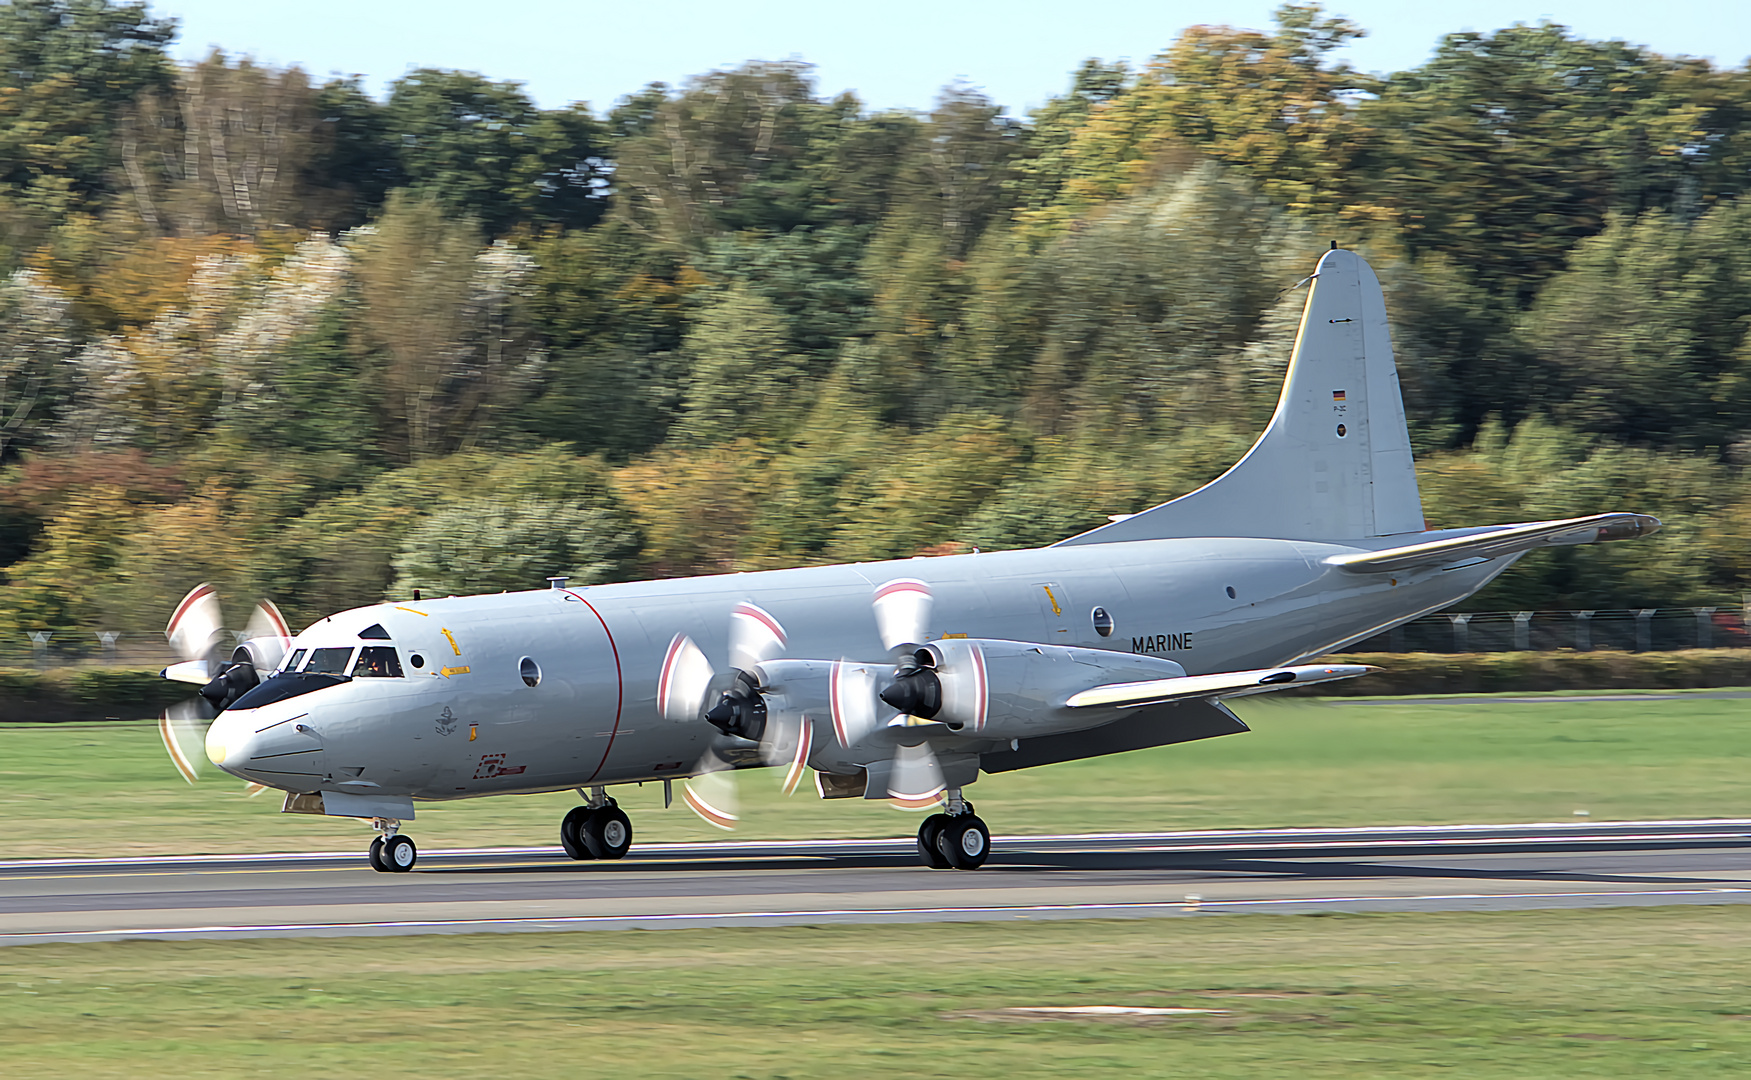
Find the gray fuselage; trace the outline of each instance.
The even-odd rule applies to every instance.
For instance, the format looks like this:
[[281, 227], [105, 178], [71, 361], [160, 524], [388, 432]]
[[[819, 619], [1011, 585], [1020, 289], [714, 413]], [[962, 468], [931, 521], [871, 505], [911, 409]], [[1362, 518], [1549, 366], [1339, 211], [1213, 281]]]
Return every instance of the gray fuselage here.
[[[691, 637], [722, 670], [730, 612], [750, 600], [776, 616], [788, 633], [787, 657], [879, 661], [885, 656], [870, 607], [873, 589], [902, 576], [927, 582], [935, 597], [929, 637], [993, 638], [1141, 654], [1175, 661], [1191, 675], [1280, 665], [1320, 655], [1462, 599], [1505, 569], [1513, 557], [1396, 575], [1351, 573], [1326, 566], [1324, 558], [1388, 544], [1384, 537], [1357, 545], [1263, 539], [1165, 539], [829, 566], [382, 604], [337, 614], [305, 628], [293, 649], [394, 647], [403, 668], [401, 677], [359, 678], [256, 708], [227, 710], [209, 731], [209, 753], [227, 772], [286, 790], [447, 799], [685, 777], [719, 733], [704, 721], [672, 722], [657, 711], [657, 683], [666, 650], [677, 633]], [[818, 740], [810, 765], [827, 772], [856, 772], [857, 755], [827, 738]], [[938, 752], [977, 754], [999, 748], [974, 737], [939, 733]], [[377, 624], [388, 640], [360, 640], [359, 632]], [[1110, 618], [1110, 634], [1097, 633], [1096, 608]], [[527, 685], [525, 659], [539, 669], [535, 685]]]

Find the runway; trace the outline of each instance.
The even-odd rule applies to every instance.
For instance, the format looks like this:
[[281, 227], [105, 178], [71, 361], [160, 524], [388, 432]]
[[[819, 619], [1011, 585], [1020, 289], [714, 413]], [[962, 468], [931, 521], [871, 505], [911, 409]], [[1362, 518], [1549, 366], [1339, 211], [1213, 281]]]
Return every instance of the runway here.
[[1751, 819], [1707, 821], [1228, 831], [996, 837], [987, 867], [975, 872], [932, 871], [918, 864], [911, 839], [639, 845], [620, 863], [571, 862], [556, 848], [507, 848], [424, 852], [409, 875], [378, 875], [359, 852], [0, 862], [0, 945], [105, 940], [361, 935], [1111, 917], [1183, 917], [1245, 912], [1380, 912], [1751, 902]]

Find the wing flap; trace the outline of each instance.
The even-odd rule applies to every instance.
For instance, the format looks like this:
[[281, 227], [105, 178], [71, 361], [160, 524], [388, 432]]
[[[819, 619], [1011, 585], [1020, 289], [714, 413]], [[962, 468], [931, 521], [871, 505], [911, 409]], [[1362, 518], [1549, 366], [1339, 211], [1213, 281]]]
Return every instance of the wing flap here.
[[1309, 665], [1259, 669], [1097, 686], [1070, 696], [1065, 703], [1070, 708], [1098, 707], [1129, 708], [1200, 698], [1223, 698], [1270, 692], [1297, 686], [1357, 677], [1380, 669], [1364, 665]]
[[1382, 550], [1329, 557], [1326, 564], [1356, 573], [1386, 573], [1477, 558], [1491, 559], [1543, 547], [1571, 545], [1632, 539], [1649, 535], [1661, 528], [1661, 522], [1652, 516], [1630, 513], [1609, 513], [1577, 518], [1509, 526], [1485, 532]]

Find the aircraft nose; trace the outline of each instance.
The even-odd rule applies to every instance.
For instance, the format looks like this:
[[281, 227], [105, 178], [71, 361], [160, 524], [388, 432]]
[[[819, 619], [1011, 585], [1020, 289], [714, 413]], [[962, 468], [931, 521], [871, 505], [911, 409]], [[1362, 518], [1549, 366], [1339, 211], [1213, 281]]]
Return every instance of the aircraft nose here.
[[205, 746], [209, 761], [226, 771], [247, 779], [257, 780], [306, 775], [320, 776], [322, 742], [306, 709], [282, 710], [266, 707], [239, 711], [228, 710], [219, 714], [208, 728]]
[[246, 722], [243, 717], [235, 713], [225, 712], [214, 719], [206, 731], [205, 748], [208, 758], [215, 766], [226, 767], [228, 761], [241, 762], [249, 758], [249, 741], [254, 732], [254, 725]]

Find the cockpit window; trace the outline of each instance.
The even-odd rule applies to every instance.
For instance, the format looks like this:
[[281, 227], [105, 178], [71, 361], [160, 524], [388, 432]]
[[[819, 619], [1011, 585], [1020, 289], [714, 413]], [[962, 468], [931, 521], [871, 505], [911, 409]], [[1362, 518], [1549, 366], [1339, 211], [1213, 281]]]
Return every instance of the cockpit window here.
[[381, 624], [373, 624], [360, 632], [358, 636], [362, 639], [388, 640], [391, 636]]
[[307, 664], [303, 670], [307, 673], [321, 673], [341, 675], [345, 673], [354, 652], [351, 647], [314, 648]]
[[286, 671], [297, 671], [300, 665], [307, 654], [309, 650], [300, 648], [292, 651], [282, 665], [281, 670]]
[[395, 648], [388, 646], [368, 646], [362, 648], [357, 662], [352, 672], [354, 678], [377, 677], [386, 677], [399, 678], [403, 677], [403, 671]]

